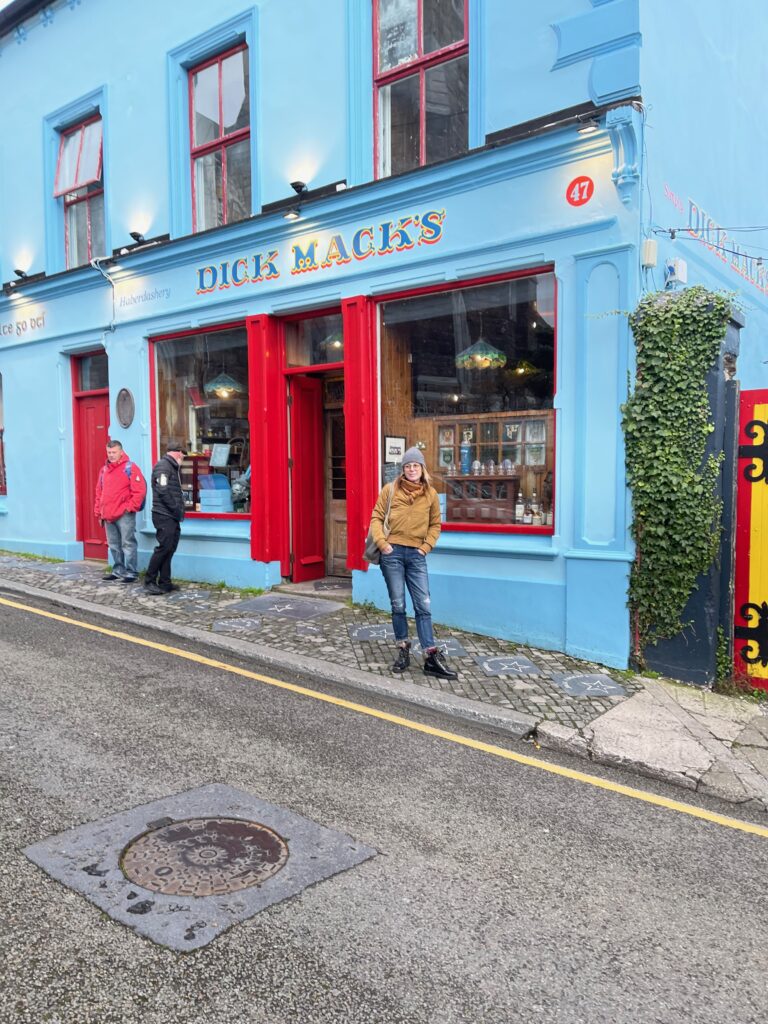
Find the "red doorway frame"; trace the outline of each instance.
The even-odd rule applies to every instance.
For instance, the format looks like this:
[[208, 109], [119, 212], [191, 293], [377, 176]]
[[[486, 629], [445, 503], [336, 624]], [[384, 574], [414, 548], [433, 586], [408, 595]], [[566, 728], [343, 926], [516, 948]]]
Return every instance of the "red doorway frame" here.
[[264, 314], [248, 319], [252, 453], [252, 512], [251, 551], [253, 559], [264, 562], [279, 561], [281, 575], [287, 578], [291, 574], [290, 557], [291, 552], [289, 492], [287, 382], [292, 374], [319, 374], [343, 368], [345, 384], [344, 422], [353, 426], [346, 434], [348, 552], [347, 569], [365, 569], [362, 553], [370, 515], [377, 493], [379, 433], [378, 418], [378, 366], [374, 315], [376, 304], [370, 297], [361, 296], [342, 300], [341, 306], [344, 340], [344, 362], [293, 368], [285, 367], [284, 323], [338, 312], [339, 306], [279, 318]]
[[[106, 460], [105, 450], [110, 428], [109, 387], [84, 391], [79, 389], [79, 365], [82, 359], [92, 356], [106, 354], [102, 348], [90, 351], [73, 355], [70, 360], [72, 387], [75, 495], [75, 533], [76, 539], [83, 542], [83, 553], [85, 558], [106, 559], [108, 551], [106, 536], [102, 533], [102, 541], [94, 541], [86, 538], [86, 516], [93, 518], [92, 504], [95, 493], [96, 476], [91, 480], [87, 479], [87, 454], [86, 449], [87, 439], [83, 437], [81, 418], [82, 403], [86, 400], [100, 398], [105, 399], [105, 430], [103, 455]], [[90, 504], [86, 512], [85, 503], [90, 497]]]

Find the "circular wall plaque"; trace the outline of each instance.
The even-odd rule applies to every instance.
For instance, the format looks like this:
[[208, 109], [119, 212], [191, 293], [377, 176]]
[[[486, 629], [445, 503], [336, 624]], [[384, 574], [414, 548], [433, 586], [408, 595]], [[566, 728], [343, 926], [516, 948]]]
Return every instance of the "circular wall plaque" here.
[[128, 846], [123, 855], [121, 865], [124, 874], [130, 881], [153, 891], [170, 895], [198, 896], [223, 895], [260, 884], [280, 870], [288, 860], [288, 845], [278, 834], [260, 823], [227, 818], [205, 818], [180, 821], [140, 836]]
[[131, 392], [128, 389], [124, 388], [119, 391], [116, 400], [116, 412], [118, 421], [123, 428], [128, 428], [133, 422], [135, 411], [135, 406], [134, 399]]

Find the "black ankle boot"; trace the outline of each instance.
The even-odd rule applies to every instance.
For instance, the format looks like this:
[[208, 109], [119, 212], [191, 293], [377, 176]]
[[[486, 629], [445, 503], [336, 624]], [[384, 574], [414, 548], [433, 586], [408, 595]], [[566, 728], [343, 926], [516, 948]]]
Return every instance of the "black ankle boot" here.
[[399, 647], [397, 658], [392, 665], [392, 671], [397, 672], [403, 672], [410, 666], [410, 643], [405, 643]]
[[454, 680], [458, 678], [458, 673], [448, 667], [441, 652], [437, 650], [435, 650], [428, 653], [427, 657], [424, 663], [423, 670], [425, 674], [435, 676], [440, 678]]

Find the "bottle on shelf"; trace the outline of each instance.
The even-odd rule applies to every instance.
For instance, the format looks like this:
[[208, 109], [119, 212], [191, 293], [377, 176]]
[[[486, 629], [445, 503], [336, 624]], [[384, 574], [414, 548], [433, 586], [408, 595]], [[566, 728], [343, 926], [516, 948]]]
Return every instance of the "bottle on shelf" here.
[[524, 509], [523, 520], [522, 520], [524, 525], [532, 525], [533, 513], [532, 513], [530, 501], [526, 501]]
[[481, 464], [478, 460], [474, 460], [471, 465], [471, 473], [475, 476], [480, 475], [481, 471]]
[[524, 518], [525, 506], [525, 502], [522, 487], [518, 490], [516, 501], [514, 514], [515, 522], [522, 523]]
[[494, 475], [496, 471], [494, 460], [490, 459], [487, 464], [486, 470], [488, 475]]
[[549, 526], [553, 526], [553, 511], [551, 503], [547, 508], [544, 515], [544, 525]]
[[532, 517], [532, 526], [541, 526], [543, 523], [543, 519], [541, 510], [537, 507], [536, 511], [533, 512]]
[[461, 473], [464, 475], [469, 475], [471, 468], [471, 444], [465, 441], [460, 445], [460, 461]]
[[537, 494], [536, 490], [534, 489], [531, 495], [530, 505], [532, 514], [535, 515], [540, 512], [540, 503]]

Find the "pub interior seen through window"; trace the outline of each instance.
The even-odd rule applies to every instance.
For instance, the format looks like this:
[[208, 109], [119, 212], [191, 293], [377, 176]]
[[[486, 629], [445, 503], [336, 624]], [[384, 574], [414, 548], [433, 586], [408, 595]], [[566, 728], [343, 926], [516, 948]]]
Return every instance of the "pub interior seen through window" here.
[[170, 440], [182, 441], [188, 453], [181, 466], [181, 480], [188, 511], [217, 514], [250, 511], [250, 449], [249, 445], [247, 336], [244, 327], [196, 334], [172, 339], [155, 340], [159, 453], [164, 453]]
[[400, 469], [394, 455], [401, 443], [422, 448], [440, 499], [443, 523], [536, 527], [545, 531], [553, 526], [554, 442], [555, 295], [554, 274], [546, 273], [478, 286], [384, 302], [380, 307], [383, 457], [384, 480], [394, 479]]

